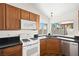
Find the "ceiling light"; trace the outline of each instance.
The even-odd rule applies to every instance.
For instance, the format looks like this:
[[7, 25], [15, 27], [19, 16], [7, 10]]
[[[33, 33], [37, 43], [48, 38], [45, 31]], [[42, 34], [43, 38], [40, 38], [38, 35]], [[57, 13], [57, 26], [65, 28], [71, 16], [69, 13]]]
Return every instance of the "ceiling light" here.
[[51, 17], [53, 17], [53, 12], [51, 12]]

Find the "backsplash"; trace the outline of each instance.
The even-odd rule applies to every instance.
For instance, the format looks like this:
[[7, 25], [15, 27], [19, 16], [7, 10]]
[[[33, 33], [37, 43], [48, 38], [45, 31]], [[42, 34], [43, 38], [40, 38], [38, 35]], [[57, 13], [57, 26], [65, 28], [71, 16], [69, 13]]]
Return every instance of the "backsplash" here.
[[36, 30], [1, 30], [0, 33], [0, 38], [5, 37], [9, 37], [16, 36], [20, 36], [22, 38], [26, 38], [28, 34], [28, 36], [33, 36], [33, 34], [37, 34], [39, 32]]
[[0, 38], [5, 37], [17, 36], [21, 33], [18, 31], [20, 30], [16, 31], [11, 30], [13, 31], [5, 30], [1, 30], [0, 33]]
[[23, 39], [28, 38], [32, 38], [34, 34], [38, 34], [38, 31], [36, 30], [28, 30], [24, 31], [26, 30], [21, 30], [20, 33], [20, 38]]

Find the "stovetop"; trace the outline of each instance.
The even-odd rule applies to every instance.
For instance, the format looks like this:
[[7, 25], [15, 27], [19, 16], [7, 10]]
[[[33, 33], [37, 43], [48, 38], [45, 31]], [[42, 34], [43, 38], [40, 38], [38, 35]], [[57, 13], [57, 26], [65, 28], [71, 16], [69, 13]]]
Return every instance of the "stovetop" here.
[[30, 42], [30, 40], [28, 39], [22, 39], [23, 42]]
[[27, 38], [29, 39], [25, 38], [21, 40], [23, 44], [24, 47], [28, 45], [31, 45], [38, 42], [38, 40], [37, 39], [33, 39]]
[[37, 40], [39, 38], [29, 38], [32, 40]]

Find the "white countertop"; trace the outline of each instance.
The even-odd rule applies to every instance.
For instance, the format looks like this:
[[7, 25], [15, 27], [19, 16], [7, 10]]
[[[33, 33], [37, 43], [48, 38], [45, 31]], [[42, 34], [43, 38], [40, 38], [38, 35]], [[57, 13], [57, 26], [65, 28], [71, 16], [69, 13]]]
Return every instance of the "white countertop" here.
[[75, 35], [65, 35], [53, 34], [53, 36], [59, 36], [70, 37], [74, 38]]
[[74, 39], [66, 38], [61, 37], [57, 37], [57, 38], [65, 40], [76, 41]]

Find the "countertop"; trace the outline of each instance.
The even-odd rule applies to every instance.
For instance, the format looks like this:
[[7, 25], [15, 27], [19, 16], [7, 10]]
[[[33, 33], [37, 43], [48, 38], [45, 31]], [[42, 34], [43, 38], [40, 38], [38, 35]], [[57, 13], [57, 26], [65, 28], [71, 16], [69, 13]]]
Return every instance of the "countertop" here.
[[0, 49], [6, 48], [18, 45], [22, 44], [21, 45], [23, 44], [20, 42], [19, 43], [15, 43], [3, 45], [0, 46]]
[[39, 39], [46, 38], [55, 38], [66, 41], [79, 43], [79, 40], [75, 40], [75, 37], [74, 36], [64, 35], [55, 35], [51, 36], [43, 35], [44, 36], [39, 36]]
[[[49, 37], [60, 37], [69, 38], [74, 39], [74, 35], [60, 35], [54, 34], [56, 35], [52, 35]], [[48, 37], [48, 35], [40, 35], [37, 37]]]

